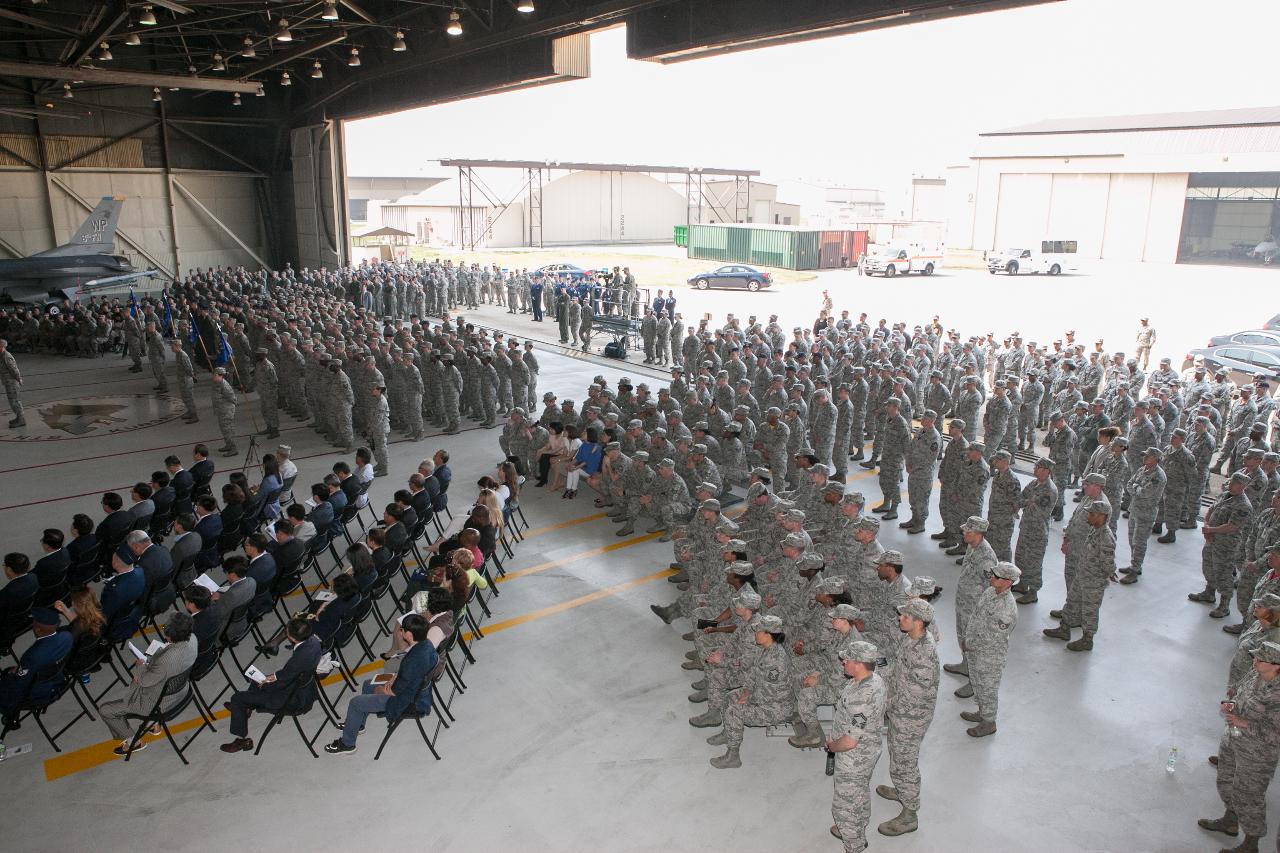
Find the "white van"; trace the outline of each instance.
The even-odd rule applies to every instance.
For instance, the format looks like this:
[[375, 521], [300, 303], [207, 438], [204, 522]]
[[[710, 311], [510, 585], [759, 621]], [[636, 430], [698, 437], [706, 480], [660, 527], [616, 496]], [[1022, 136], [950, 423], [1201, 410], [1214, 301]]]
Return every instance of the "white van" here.
[[944, 247], [940, 244], [906, 243], [894, 243], [882, 246], [872, 246], [860, 265], [860, 272], [869, 275], [879, 274], [888, 277], [914, 272], [924, 275], [931, 275], [942, 266], [944, 251]]
[[987, 264], [990, 275], [1002, 272], [1011, 275], [1044, 273], [1050, 275], [1076, 271], [1077, 240], [1043, 240], [1040, 245], [1039, 251], [1028, 248], [1012, 248], [991, 253], [987, 256]]

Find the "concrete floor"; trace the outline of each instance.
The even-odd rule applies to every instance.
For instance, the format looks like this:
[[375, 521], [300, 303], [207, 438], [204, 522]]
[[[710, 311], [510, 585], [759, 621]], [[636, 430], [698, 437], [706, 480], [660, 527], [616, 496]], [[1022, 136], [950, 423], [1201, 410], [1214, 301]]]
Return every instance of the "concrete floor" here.
[[[605, 520], [579, 521], [596, 513], [585, 493], [572, 503], [530, 488], [522, 503], [536, 534], [519, 546], [485, 637], [474, 645], [478, 663], [463, 675], [471, 689], [453, 704], [458, 721], [437, 743], [444, 760], [436, 765], [412, 731], [401, 731], [378, 765], [371, 764], [383, 723], [373, 720], [355, 756], [311, 758], [290, 728], [273, 733], [261, 756], [225, 755], [215, 748], [227, 738], [225, 721], [194, 743], [187, 768], [161, 743], [130, 761], [100, 761], [109, 746], [102, 724], [83, 721], [67, 735], [57, 758], [32, 724], [8, 737], [8, 747], [33, 742], [34, 751], [0, 764], [6, 815], [6, 851], [70, 849], [89, 839], [101, 850], [147, 849], [208, 850], [248, 843], [265, 850], [334, 849], [411, 841], [439, 851], [714, 850], [807, 851], [840, 849], [828, 834], [831, 781], [822, 774], [823, 756], [749, 730], [740, 771], [715, 771], [706, 761], [717, 753], [685, 719], [703, 709], [685, 701], [691, 674], [681, 670], [684, 625], [663, 626], [647, 608], [675, 596], [662, 576], [671, 548], [641, 534], [620, 540]], [[998, 735], [978, 742], [964, 735], [955, 677], [943, 674], [937, 713], [923, 750], [924, 797], [920, 832], [892, 840], [877, 835], [873, 825], [896, 815], [897, 805], [874, 798], [871, 849], [909, 851], [1213, 851], [1226, 839], [1196, 829], [1195, 817], [1221, 814], [1208, 756], [1222, 730], [1216, 711], [1234, 641], [1184, 594], [1200, 588], [1199, 537], [1184, 534], [1174, 546], [1153, 544], [1142, 584], [1109, 590], [1095, 651], [1077, 656], [1039, 635], [1063, 595], [1058, 526], [1054, 525], [1041, 603], [1022, 608], [1003, 688]], [[106, 400], [115, 416], [160, 422], [114, 434], [98, 431], [61, 441], [16, 441], [13, 432], [0, 432], [0, 530], [6, 548], [36, 554], [40, 528], [68, 525], [74, 511], [98, 516], [98, 494], [145, 477], [168, 454], [217, 437], [204, 383], [197, 388], [203, 420], [187, 427], [164, 405]], [[110, 395], [148, 395], [151, 383], [115, 359], [93, 362], [22, 356], [30, 422], [40, 402]], [[392, 446], [392, 477], [375, 481], [374, 502], [386, 501], [423, 456], [443, 445], [453, 453], [457, 504], [498, 457], [495, 431], [478, 430]], [[908, 575], [930, 574], [946, 587], [939, 607], [943, 661], [957, 660], [953, 613], [956, 566], [925, 537], [909, 537], [894, 526], [881, 539], [906, 553]], [[541, 352], [541, 388], [578, 399], [596, 371], [616, 382], [618, 367]], [[284, 438], [293, 446], [303, 482], [318, 479], [337, 458], [317, 437], [286, 417]], [[878, 498], [874, 477], [864, 473], [852, 486]], [[1181, 752], [1176, 774], [1164, 771], [1170, 746]], [[55, 726], [70, 717], [68, 698], [49, 718]], [[875, 782], [888, 782], [887, 756], [876, 769]], [[1280, 796], [1273, 786], [1270, 807], [1276, 821]], [[247, 433], [248, 406], [236, 418]]]

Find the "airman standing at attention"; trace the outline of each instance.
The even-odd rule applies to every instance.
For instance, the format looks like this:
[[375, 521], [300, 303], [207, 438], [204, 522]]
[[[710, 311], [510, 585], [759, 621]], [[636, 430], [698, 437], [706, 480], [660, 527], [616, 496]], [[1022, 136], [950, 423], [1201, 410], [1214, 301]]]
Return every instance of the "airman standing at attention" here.
[[233, 456], [238, 454], [234, 433], [234, 418], [238, 397], [226, 378], [226, 369], [218, 366], [213, 372], [212, 400], [214, 409], [224, 441], [219, 450], [223, 456]]
[[935, 617], [933, 606], [921, 598], [913, 598], [898, 607], [898, 628], [904, 636], [898, 647], [897, 658], [888, 676], [888, 698], [886, 717], [892, 786], [877, 785], [876, 791], [881, 797], [901, 803], [901, 811], [898, 816], [879, 825], [878, 831], [889, 837], [917, 831], [920, 805], [920, 783], [919, 757], [921, 745], [934, 716], [940, 673], [937, 651], [931, 631]]
[[1020, 578], [1020, 571], [1014, 563], [1000, 562], [993, 568], [988, 587], [979, 598], [971, 618], [967, 621], [962, 643], [970, 669], [969, 676], [978, 712], [961, 712], [962, 719], [976, 724], [965, 732], [976, 739], [996, 733], [999, 686], [1007, 659], [1010, 637], [1017, 622], [1017, 607], [1009, 590]]
[[870, 779], [882, 752], [882, 734], [888, 696], [885, 684], [875, 670], [880, 654], [874, 644], [858, 639], [841, 649], [838, 653], [845, 675], [850, 679], [841, 692], [826, 749], [835, 755], [834, 792], [832, 806], [833, 824], [831, 834], [842, 840], [845, 853], [860, 853], [867, 848], [865, 830], [870, 818]]
[[1135, 339], [1135, 357], [1141, 361], [1141, 366], [1144, 371], [1148, 368], [1149, 357], [1157, 336], [1156, 330], [1149, 326], [1149, 318], [1140, 318], [1140, 327]]

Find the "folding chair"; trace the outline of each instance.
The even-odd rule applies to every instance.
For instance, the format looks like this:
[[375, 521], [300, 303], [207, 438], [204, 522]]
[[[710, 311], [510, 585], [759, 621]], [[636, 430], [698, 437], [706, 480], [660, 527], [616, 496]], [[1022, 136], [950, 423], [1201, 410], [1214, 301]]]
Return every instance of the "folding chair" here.
[[[308, 701], [298, 705], [294, 704], [302, 694], [304, 688], [316, 685], [315, 673], [309, 673], [304, 676], [299, 676], [290, 689], [283, 707], [273, 712], [271, 718], [258, 741], [253, 755], [259, 755], [269, 733], [286, 717], [292, 719], [296, 729], [314, 759], [319, 757], [314, 748], [314, 743], [324, 728], [324, 723], [313, 737], [308, 738], [299, 719], [308, 714], [315, 702], [315, 696], [308, 697]], [[329, 719], [326, 713], [326, 724]]]
[[32, 622], [31, 610], [35, 599], [35, 594], [30, 598], [15, 603], [8, 607], [0, 609], [0, 656], [11, 655], [17, 662], [18, 658], [13, 647], [17, 640], [30, 630]]
[[[142, 737], [146, 729], [156, 724], [160, 725], [168, 741], [184, 765], [191, 763], [185, 757], [185, 750], [200, 732], [207, 728], [212, 729], [213, 727], [202, 711], [201, 724], [184, 745], [179, 746], [168, 724], [180, 717], [194, 700], [195, 695], [190, 686], [190, 671], [172, 677], [167, 680], [160, 697], [147, 715], [128, 714], [125, 719], [137, 719], [141, 721], [129, 743], [125, 756], [126, 763], [130, 760], [135, 745]], [[165, 707], [165, 700], [177, 696], [181, 697], [172, 705]]]
[[11, 729], [17, 729], [22, 719], [33, 719], [46, 739], [56, 752], [62, 752], [55, 739], [64, 732], [66, 728], [51, 736], [42, 719], [44, 714], [69, 688], [64, 672], [66, 661], [69, 655], [38, 670], [28, 684], [22, 697], [14, 709], [12, 718], [6, 717], [0, 732], [1, 744]]
[[327, 531], [318, 531], [315, 537], [307, 542], [307, 548], [304, 558], [303, 565], [314, 570], [322, 586], [328, 588], [328, 573], [321, 568], [320, 556], [329, 548], [329, 536]]
[[297, 476], [296, 474], [284, 480], [277, 499], [280, 504], [282, 509], [295, 502], [293, 487]]
[[[423, 718], [429, 716], [431, 712], [430, 706], [425, 710], [419, 710], [417, 703], [423, 692], [431, 689], [432, 682], [429, 676], [418, 687], [411, 702], [400, 717], [393, 721], [389, 720], [387, 730], [375, 755], [374, 761], [379, 759], [391, 736], [405, 719], [412, 719], [416, 724], [423, 740], [436, 760], [440, 760], [440, 756], [435, 747], [433, 739], [427, 734], [422, 722]], [[378, 714], [378, 716], [385, 719], [385, 714]]]
[[[236, 646], [247, 636], [251, 635], [251, 624], [248, 618], [248, 611], [254, 600], [250, 600], [231, 612], [219, 640], [219, 647], [230, 655], [237, 673], [242, 681], [245, 667], [241, 665], [235, 653]], [[226, 666], [221, 652], [218, 656], [217, 664], [228, 684], [215, 696], [213, 703], [217, 703], [227, 691], [233, 689], [234, 681]]]

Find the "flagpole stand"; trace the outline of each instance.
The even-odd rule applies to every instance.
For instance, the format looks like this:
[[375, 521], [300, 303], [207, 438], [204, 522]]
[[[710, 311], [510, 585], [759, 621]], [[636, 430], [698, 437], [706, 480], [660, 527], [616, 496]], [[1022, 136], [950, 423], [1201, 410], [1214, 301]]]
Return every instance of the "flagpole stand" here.
[[261, 458], [257, 440], [257, 436], [256, 432], [250, 432], [248, 439], [248, 445], [242, 465], [242, 473], [251, 467], [255, 467], [261, 463]]

